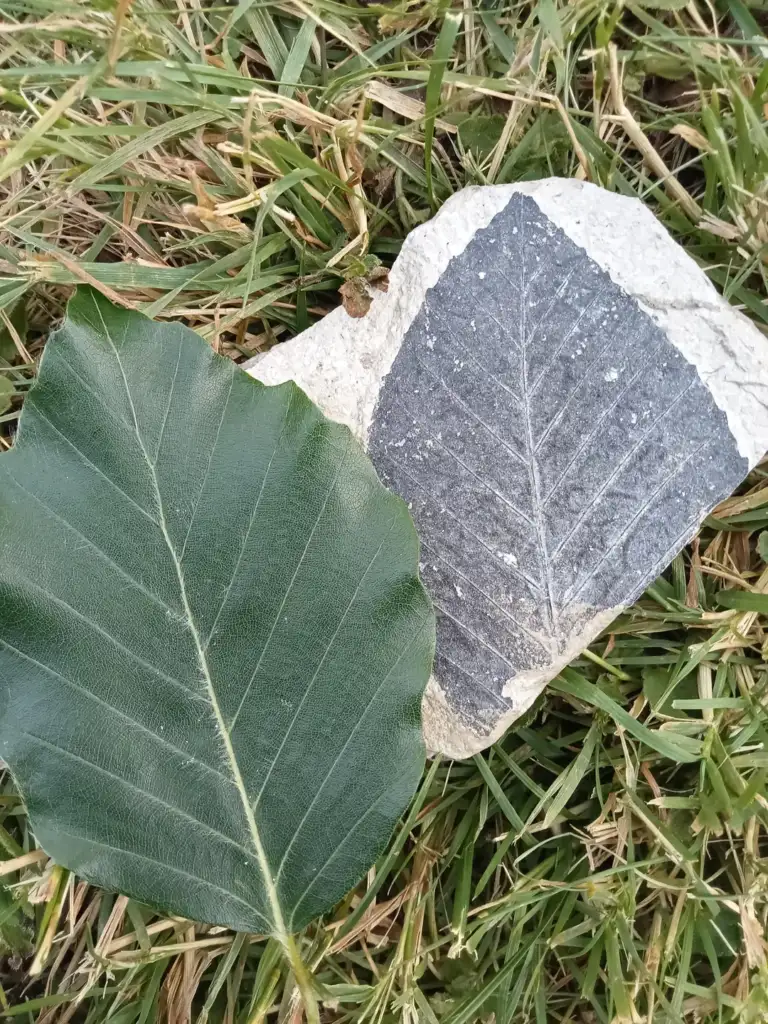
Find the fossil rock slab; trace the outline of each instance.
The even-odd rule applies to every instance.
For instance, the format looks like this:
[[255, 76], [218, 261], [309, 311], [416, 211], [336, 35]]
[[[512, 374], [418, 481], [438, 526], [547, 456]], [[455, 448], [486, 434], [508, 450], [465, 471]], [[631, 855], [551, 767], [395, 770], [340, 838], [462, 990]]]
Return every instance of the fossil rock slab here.
[[364, 442], [383, 479], [409, 503], [422, 543], [422, 575], [438, 610], [438, 644], [434, 673], [423, 704], [427, 746], [455, 757], [466, 757], [491, 743], [528, 707], [550, 679], [637, 597], [695, 532], [705, 515], [739, 483], [768, 447], [768, 339], [719, 297], [702, 272], [641, 203], [577, 181], [551, 179], [517, 185], [466, 189], [453, 197], [432, 221], [410, 234], [391, 272], [389, 293], [376, 296], [367, 317], [352, 320], [341, 307], [299, 337], [277, 346], [248, 369], [266, 384], [293, 378], [332, 417], [347, 423]]

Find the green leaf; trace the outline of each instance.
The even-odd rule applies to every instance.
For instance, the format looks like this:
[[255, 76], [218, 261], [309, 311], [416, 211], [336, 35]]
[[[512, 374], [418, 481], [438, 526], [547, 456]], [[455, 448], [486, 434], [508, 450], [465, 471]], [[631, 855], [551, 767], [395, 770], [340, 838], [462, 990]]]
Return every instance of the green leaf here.
[[12, 381], [0, 371], [0, 414], [5, 413], [10, 406], [15, 390]]
[[38, 382], [27, 397], [14, 450], [0, 458], [0, 748], [23, 790], [37, 840], [53, 858], [91, 881], [193, 919], [272, 934], [289, 947], [288, 935], [333, 905], [375, 860], [416, 788], [424, 763], [419, 708], [433, 653], [434, 615], [417, 575], [418, 544], [406, 506], [384, 488], [347, 428], [328, 421], [293, 383], [266, 388], [214, 353], [193, 331], [116, 308], [94, 292], [80, 291], [69, 307], [68, 320], [45, 349]]
[[69, 193], [73, 195], [89, 186], [102, 181], [127, 164], [152, 149], [157, 147], [171, 139], [192, 131], [220, 117], [220, 112], [209, 110], [197, 110], [163, 124], [148, 129], [135, 139], [106, 156], [74, 179], [69, 186]]
[[648, 666], [642, 670], [643, 692], [655, 714], [684, 719], [688, 717], [685, 713], [675, 715], [675, 712], [680, 710], [677, 704], [677, 697], [694, 698], [698, 693], [698, 683], [695, 675], [691, 674], [680, 680], [675, 686], [670, 689], [670, 667]]
[[572, 696], [609, 714], [619, 726], [659, 754], [675, 762], [682, 763], [692, 763], [699, 760], [701, 752], [701, 742], [686, 735], [652, 729], [638, 721], [600, 689], [573, 670], [567, 668], [550, 684], [553, 689]]
[[642, 8], [647, 8], [651, 10], [668, 11], [673, 11], [680, 10], [686, 6], [686, 0], [639, 0], [639, 6]]
[[432, 159], [436, 118], [439, 106], [443, 79], [448, 63], [452, 55], [455, 41], [462, 22], [462, 14], [458, 11], [447, 11], [435, 43], [430, 70], [425, 92], [424, 147], [424, 155], [427, 189], [431, 204], [435, 206]]
[[549, 37], [559, 50], [563, 50], [565, 46], [563, 29], [557, 9], [553, 0], [539, 0], [536, 8], [536, 12], [540, 23]]
[[763, 613], [768, 612], [768, 594], [756, 593], [738, 589], [729, 589], [718, 592], [716, 596], [717, 603], [724, 608]]
[[[27, 331], [27, 324], [26, 305], [22, 297], [21, 301], [14, 301], [13, 305], [5, 309], [6, 314], [11, 325], [22, 342], [26, 341]], [[6, 325], [0, 319], [0, 366], [7, 362], [12, 362], [18, 360], [18, 350], [12, 334]], [[0, 309], [5, 305], [0, 299]]]
[[458, 126], [458, 132], [462, 145], [467, 149], [473, 150], [480, 159], [486, 159], [498, 143], [506, 123], [506, 118], [501, 115], [473, 115], [462, 120]]
[[305, 67], [317, 30], [317, 24], [310, 19], [306, 19], [302, 23], [294, 39], [280, 76], [281, 83], [278, 88], [278, 95], [292, 97], [296, 88], [296, 84], [301, 81], [301, 74]]

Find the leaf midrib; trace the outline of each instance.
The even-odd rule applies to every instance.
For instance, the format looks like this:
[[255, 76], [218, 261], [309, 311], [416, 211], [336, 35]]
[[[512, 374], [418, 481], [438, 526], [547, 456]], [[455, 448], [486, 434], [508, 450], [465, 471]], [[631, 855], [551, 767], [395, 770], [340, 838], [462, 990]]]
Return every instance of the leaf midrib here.
[[[206, 654], [190, 605], [182, 566], [169, 533], [155, 463], [150, 459], [139, 428], [137, 413], [120, 355], [98, 305], [96, 305], [105, 335], [114, 353], [129, 405], [136, 438], [150, 473], [159, 516], [158, 524], [174, 566], [187, 625], [194, 644], [199, 665], [214, 715], [216, 726], [225, 750], [231, 774], [240, 798], [270, 909], [275, 936], [285, 948], [290, 940], [269, 863], [231, 740], [218, 700]], [[172, 401], [178, 370], [182, 342], [179, 338], [179, 356], [169, 395], [168, 405], [158, 440], [157, 451], [159, 456], [165, 426]]]
[[537, 274], [541, 272], [541, 267], [529, 282], [526, 278], [525, 241], [523, 214], [523, 204], [519, 203], [520, 284], [519, 291], [520, 312], [519, 323], [522, 377], [521, 381], [526, 450], [526, 461], [528, 462], [534, 524], [539, 546], [544, 589], [546, 594], [546, 605], [545, 612], [551, 629], [557, 632], [558, 618], [550, 566], [546, 528], [542, 515], [541, 492], [531, 420], [530, 403], [531, 399], [528, 378], [528, 347], [526, 313], [526, 305], [529, 289]]

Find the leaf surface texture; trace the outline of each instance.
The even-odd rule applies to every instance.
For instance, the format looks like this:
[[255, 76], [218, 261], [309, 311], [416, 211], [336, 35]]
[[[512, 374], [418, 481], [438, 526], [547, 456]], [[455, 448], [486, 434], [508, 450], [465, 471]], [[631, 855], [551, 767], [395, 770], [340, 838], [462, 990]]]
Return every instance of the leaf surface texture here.
[[284, 937], [327, 909], [358, 880], [379, 853], [417, 784], [424, 762], [418, 709], [431, 664], [434, 624], [429, 601], [418, 579], [418, 544], [407, 510], [383, 485], [347, 429], [327, 420], [294, 384], [264, 388], [180, 325], [160, 325], [82, 289], [69, 306], [67, 322], [46, 347], [38, 382], [27, 399], [14, 449], [0, 460], [0, 653], [2, 753], [23, 788], [37, 840], [54, 859], [94, 882], [190, 918]]
[[533, 198], [519, 193], [450, 262], [412, 322], [382, 388], [370, 433], [369, 452], [383, 479], [408, 501], [422, 542], [423, 576], [438, 610], [437, 680], [454, 711], [481, 735], [489, 733], [512, 707], [528, 706], [564, 657], [574, 657], [621, 607], [631, 605], [695, 531], [715, 502], [731, 493], [748, 470], [722, 413], [700, 376], [651, 316], [541, 210]]

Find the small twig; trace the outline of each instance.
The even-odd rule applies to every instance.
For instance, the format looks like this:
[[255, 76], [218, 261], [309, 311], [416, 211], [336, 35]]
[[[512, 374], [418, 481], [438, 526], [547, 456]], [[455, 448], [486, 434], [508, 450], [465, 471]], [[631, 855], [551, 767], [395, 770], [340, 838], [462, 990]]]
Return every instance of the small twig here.
[[112, 302], [122, 307], [133, 310], [137, 308], [134, 303], [122, 296], [111, 287], [99, 281], [78, 264], [60, 252], [54, 250], [51, 255], [75, 276], [101, 293]]
[[115, 67], [120, 54], [120, 40], [126, 16], [132, 4], [133, 0], [118, 0], [115, 12], [115, 22], [114, 29], [107, 52], [107, 65], [106, 73], [109, 78], [114, 74]]
[[702, 213], [701, 207], [680, 183], [646, 136], [624, 101], [616, 47], [613, 43], [609, 47], [611, 91], [611, 98], [617, 121], [640, 152], [646, 164], [658, 177], [665, 189], [694, 223], [698, 223]]
[[21, 870], [24, 868], [48, 859], [48, 855], [41, 849], [36, 849], [20, 856], [4, 862], [0, 862], [0, 878]]

